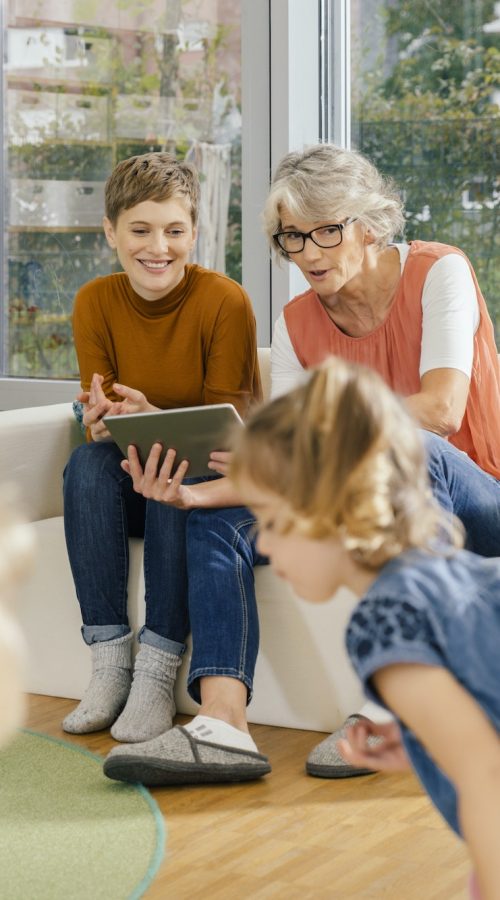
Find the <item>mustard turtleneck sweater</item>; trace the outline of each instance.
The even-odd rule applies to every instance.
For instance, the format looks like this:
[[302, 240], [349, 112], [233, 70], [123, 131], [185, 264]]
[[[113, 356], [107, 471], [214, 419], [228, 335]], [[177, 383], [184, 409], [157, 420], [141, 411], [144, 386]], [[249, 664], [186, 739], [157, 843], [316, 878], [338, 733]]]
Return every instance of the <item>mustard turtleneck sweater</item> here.
[[261, 400], [261, 386], [257, 360], [255, 319], [248, 295], [239, 284], [222, 274], [189, 263], [182, 281], [169, 294], [158, 300], [148, 302], [135, 293], [125, 272], [98, 278], [84, 285], [76, 294], [73, 313], [73, 328], [83, 390], [88, 390], [94, 371], [104, 377], [103, 390], [110, 399], [119, 399], [111, 389], [114, 381], [142, 391], [151, 403], [163, 409], [229, 402], [244, 416], [253, 400]]

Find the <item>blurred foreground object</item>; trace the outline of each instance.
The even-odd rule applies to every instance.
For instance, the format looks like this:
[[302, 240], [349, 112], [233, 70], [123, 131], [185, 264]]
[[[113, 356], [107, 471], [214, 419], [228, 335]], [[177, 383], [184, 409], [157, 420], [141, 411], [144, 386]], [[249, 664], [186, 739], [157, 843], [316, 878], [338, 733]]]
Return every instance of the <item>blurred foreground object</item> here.
[[34, 552], [34, 535], [32, 529], [23, 519], [18, 509], [16, 488], [11, 484], [1, 486], [0, 493], [0, 748], [23, 722], [25, 703], [23, 689], [23, 680], [25, 657], [25, 645], [20, 629], [10, 610], [15, 611], [16, 584], [29, 569]]

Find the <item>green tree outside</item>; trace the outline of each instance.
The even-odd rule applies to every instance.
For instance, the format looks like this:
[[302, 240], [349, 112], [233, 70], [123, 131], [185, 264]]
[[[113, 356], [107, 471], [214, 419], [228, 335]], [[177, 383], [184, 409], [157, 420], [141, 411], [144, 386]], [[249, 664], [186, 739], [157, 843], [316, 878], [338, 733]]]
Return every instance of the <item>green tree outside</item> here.
[[386, 5], [379, 23], [384, 35], [380, 54], [367, 71], [362, 68], [369, 35], [361, 38], [353, 84], [353, 131], [356, 144], [386, 174], [391, 176], [402, 191], [406, 209], [406, 238], [441, 241], [460, 247], [471, 259], [497, 331], [500, 337], [500, 297], [498, 216], [500, 197], [498, 149], [500, 144], [500, 109], [494, 101], [500, 90], [500, 48], [497, 34], [489, 32], [483, 27], [495, 18], [494, 1], [455, 3], [420, 0], [397, 0]]

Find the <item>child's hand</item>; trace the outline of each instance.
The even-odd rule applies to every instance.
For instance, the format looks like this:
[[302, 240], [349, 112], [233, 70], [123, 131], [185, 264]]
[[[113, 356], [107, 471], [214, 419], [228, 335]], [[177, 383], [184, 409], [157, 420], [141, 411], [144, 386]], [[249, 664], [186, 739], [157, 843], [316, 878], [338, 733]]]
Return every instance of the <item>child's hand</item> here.
[[[346, 738], [337, 742], [338, 749], [345, 761], [351, 765], [361, 768], [368, 768], [387, 772], [405, 770], [411, 768], [402, 742], [399, 726], [394, 722], [382, 724], [377, 724], [367, 719], [361, 719], [346, 729]], [[380, 738], [375, 742], [368, 742], [368, 738]]]

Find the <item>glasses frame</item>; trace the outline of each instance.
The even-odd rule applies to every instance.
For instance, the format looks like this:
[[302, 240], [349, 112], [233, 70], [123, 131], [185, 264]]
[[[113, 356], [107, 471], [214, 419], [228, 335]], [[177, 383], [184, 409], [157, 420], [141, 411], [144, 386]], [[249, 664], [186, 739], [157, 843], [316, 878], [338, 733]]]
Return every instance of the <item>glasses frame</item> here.
[[[349, 217], [342, 222], [327, 224], [311, 230], [310, 232], [304, 233], [296, 230], [290, 231], [280, 231], [273, 234], [273, 240], [276, 244], [281, 252], [287, 256], [302, 252], [305, 247], [306, 240], [310, 239], [314, 244], [322, 249], [332, 249], [342, 244], [344, 228], [353, 222], [357, 221], [357, 217]], [[340, 236], [338, 243], [326, 245], [320, 243], [314, 238], [314, 233], [325, 228], [336, 228]], [[280, 242], [280, 237], [291, 233], [302, 236], [302, 246], [300, 249], [291, 251], [285, 249]]]

